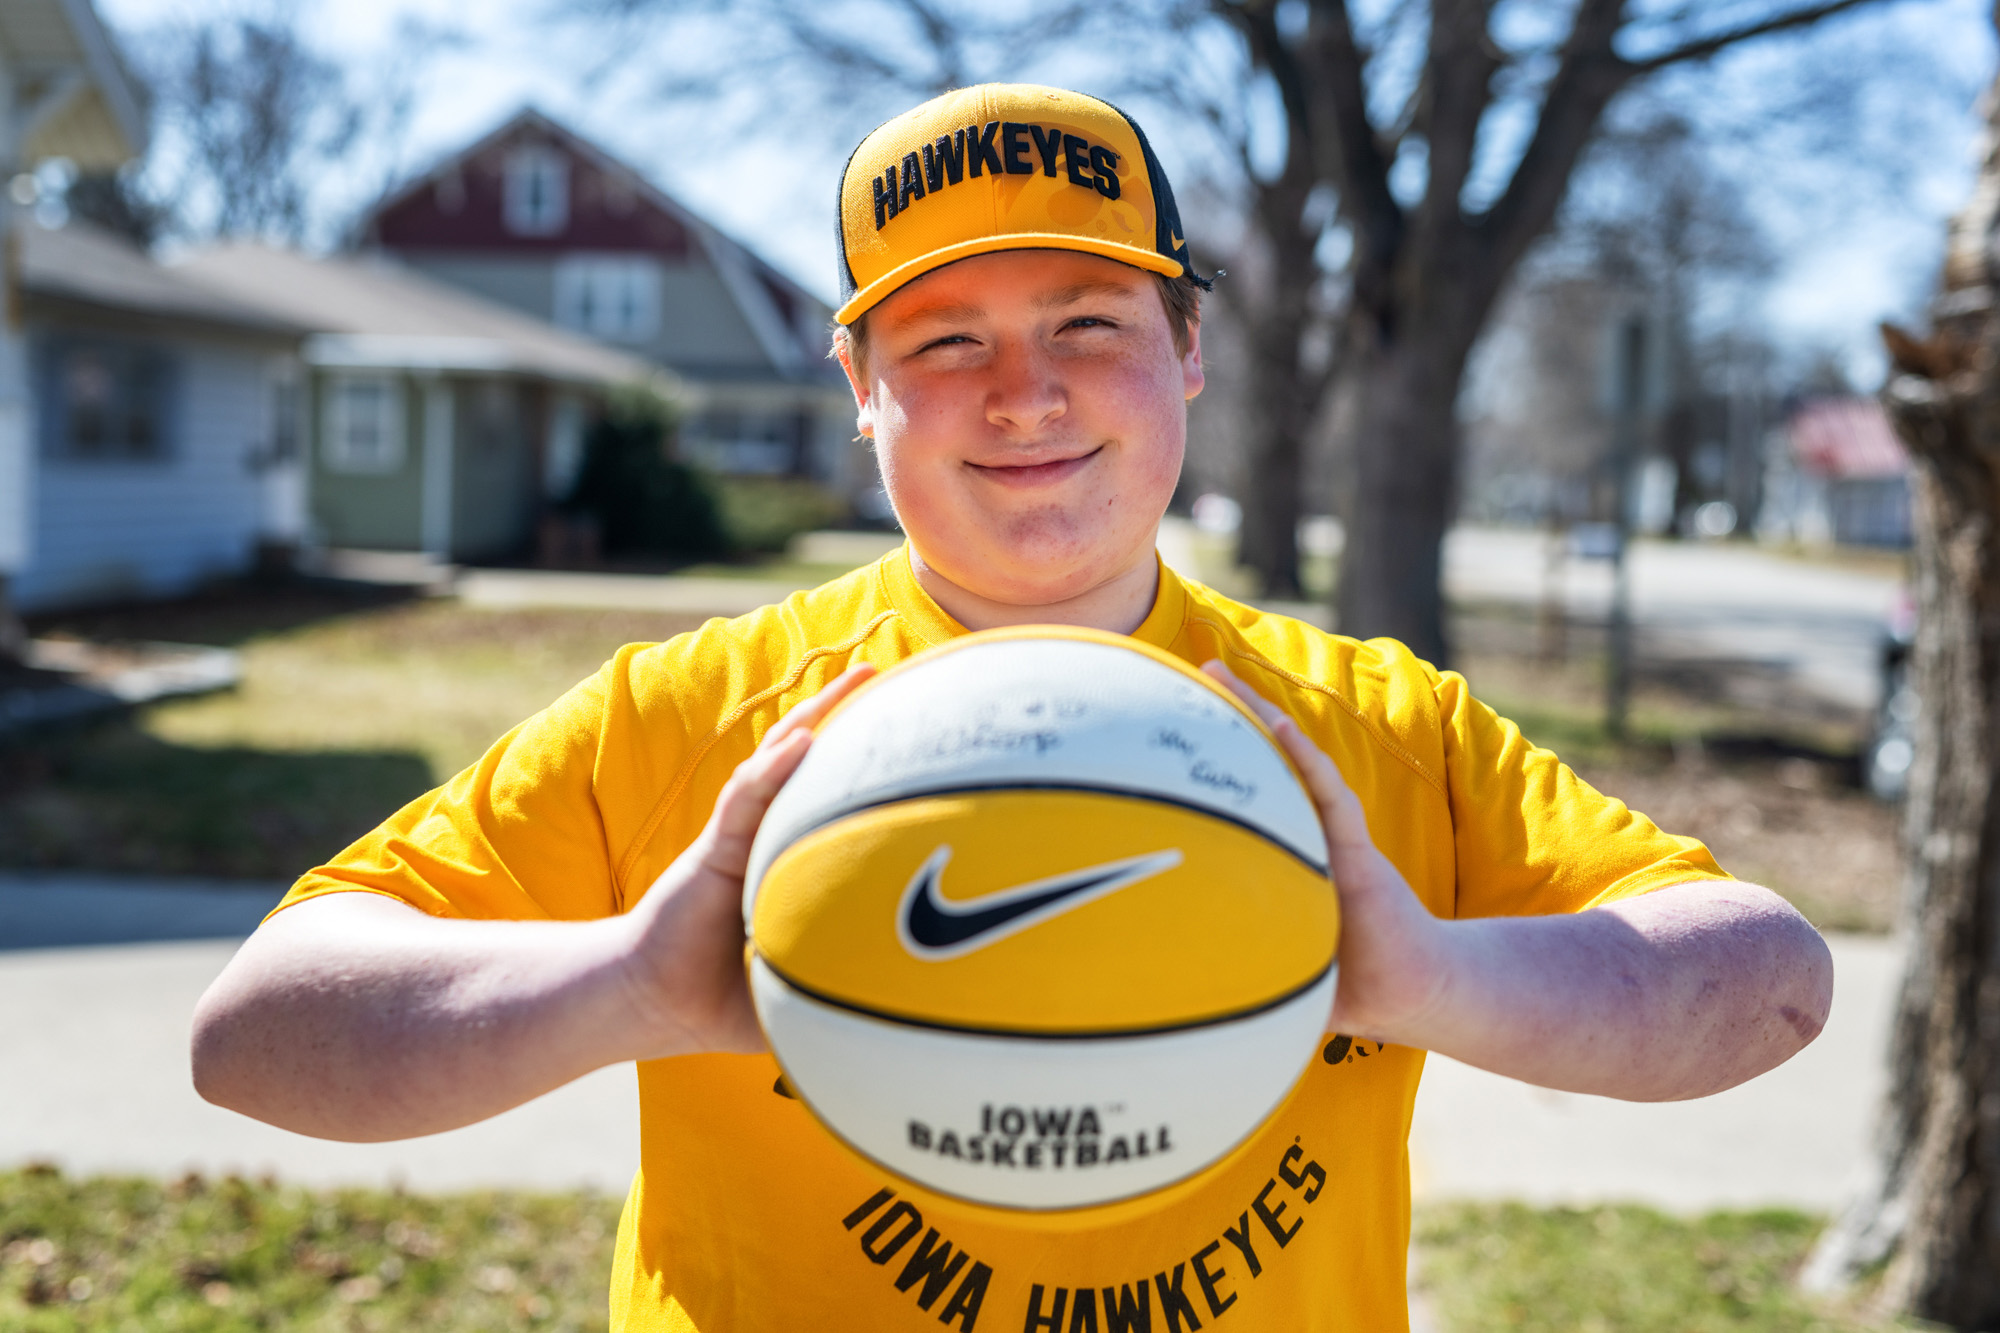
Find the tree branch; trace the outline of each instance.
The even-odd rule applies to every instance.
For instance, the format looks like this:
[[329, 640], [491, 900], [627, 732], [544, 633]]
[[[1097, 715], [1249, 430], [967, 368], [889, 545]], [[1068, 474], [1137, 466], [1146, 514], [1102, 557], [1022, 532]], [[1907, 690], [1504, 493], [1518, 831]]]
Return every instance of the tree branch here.
[[1401, 243], [1405, 217], [1387, 182], [1390, 164], [1368, 115], [1362, 58], [1345, 0], [1312, 0], [1304, 51], [1323, 77], [1312, 81], [1323, 93], [1309, 103], [1318, 170], [1337, 187], [1343, 212], [1350, 220], [1355, 232], [1357, 288], [1371, 304], [1378, 296]]
[[1858, 8], [1878, 0], [1830, 0], [1828, 2], [1732, 29], [1674, 48], [1643, 60], [1626, 62], [1636, 75], [1650, 73], [1673, 64], [1701, 60], [1717, 54], [1730, 46], [1774, 33], [1812, 25], [1842, 12]]
[[1501, 63], [1488, 32], [1491, 0], [1435, 0], [1423, 84], [1427, 91], [1419, 117], [1427, 142], [1429, 179], [1417, 229], [1426, 232], [1460, 223], [1460, 198], [1473, 162], [1479, 125], [1490, 102], [1493, 77]]
[[1495, 262], [1491, 271], [1504, 275], [1551, 222], [1566, 191], [1574, 168], [1594, 133], [1604, 108], [1619, 89], [1637, 75], [1637, 67], [1615, 55], [1614, 42], [1623, 18], [1623, 0], [1581, 0], [1555, 74], [1550, 80], [1533, 135], [1505, 191], [1478, 224]]

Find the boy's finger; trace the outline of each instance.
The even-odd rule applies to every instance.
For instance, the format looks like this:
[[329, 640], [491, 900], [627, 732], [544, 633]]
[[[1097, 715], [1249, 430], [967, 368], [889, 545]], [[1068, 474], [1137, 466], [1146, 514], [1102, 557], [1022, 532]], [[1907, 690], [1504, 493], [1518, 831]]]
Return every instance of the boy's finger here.
[[808, 730], [815, 729], [831, 710], [877, 672], [874, 665], [857, 661], [816, 694], [793, 708], [770, 729], [762, 744], [766, 746], [774, 745], [801, 728]]
[[1224, 663], [1218, 659], [1212, 659], [1202, 665], [1201, 670], [1229, 690], [1269, 728], [1275, 731], [1276, 725], [1285, 715], [1239, 677]]
[[1202, 670], [1226, 686], [1262, 719], [1299, 771], [1333, 842], [1369, 841], [1359, 804], [1334, 761], [1306, 737], [1290, 716], [1265, 699], [1217, 659], [1204, 664]]
[[721, 791], [709, 825], [695, 849], [706, 868], [731, 877], [740, 877], [747, 867], [751, 844], [770, 805], [810, 748], [810, 732], [796, 729], [786, 735], [768, 740], [730, 778]]

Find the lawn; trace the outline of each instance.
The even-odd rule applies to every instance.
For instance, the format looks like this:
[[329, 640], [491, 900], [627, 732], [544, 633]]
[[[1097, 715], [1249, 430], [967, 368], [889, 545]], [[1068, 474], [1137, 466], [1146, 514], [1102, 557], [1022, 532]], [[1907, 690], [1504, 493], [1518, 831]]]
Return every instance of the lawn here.
[[[470, 763], [498, 736], [589, 673], [623, 642], [663, 639], [698, 623], [691, 617], [632, 611], [500, 609], [310, 585], [286, 590], [235, 589], [191, 602], [83, 616], [38, 628], [108, 640], [157, 639], [226, 644], [243, 653], [244, 683], [227, 694], [157, 706], [128, 719], [16, 741], [0, 766], [0, 864], [121, 869], [287, 879], [332, 854], [397, 807]], [[1719, 676], [1642, 674], [1634, 701], [1632, 739], [1616, 745], [1603, 732], [1597, 646], [1577, 630], [1562, 661], [1540, 658], [1531, 620], [1485, 608], [1461, 608], [1456, 620], [1461, 665], [1478, 694], [1570, 761], [1582, 776], [1673, 830], [1703, 838], [1730, 871], [1780, 890], [1823, 927], [1884, 931], [1892, 924], [1899, 874], [1893, 811], [1853, 789], [1854, 721], [1801, 711], [1782, 694], [1744, 694], [1747, 681]]]
[[1571, 656], [1553, 663], [1535, 654], [1532, 627], [1523, 616], [1487, 610], [1462, 611], [1457, 619], [1463, 649], [1459, 665], [1478, 697], [1518, 724], [1529, 739], [1556, 751], [1586, 780], [1671, 831], [1700, 838], [1729, 872], [1780, 891], [1820, 928], [1884, 932], [1893, 927], [1902, 880], [1897, 809], [1859, 791], [1857, 760], [1862, 719], [1833, 712], [1732, 663], [1670, 671], [1641, 662], [1633, 697], [1629, 740], [1616, 744], [1604, 732], [1602, 662], [1588, 636], [1576, 633]]
[[499, 736], [593, 671], [623, 643], [665, 638], [699, 623], [694, 618], [639, 612], [503, 610], [464, 607], [448, 600], [366, 597], [306, 588], [283, 593], [236, 590], [190, 603], [78, 618], [45, 628], [110, 640], [154, 638], [232, 646], [242, 654], [243, 684], [228, 693], [158, 705], [125, 718], [48, 732], [13, 742], [0, 769], [0, 864], [288, 879], [332, 854], [397, 808], [470, 763]]
[[1512, 1203], [1449, 1206], [1418, 1210], [1413, 1227], [1421, 1289], [1448, 1333], [1511, 1329], [1523, 1333], [1714, 1333], [1738, 1329], [1772, 1333], [1851, 1333], [1912, 1327], [1806, 1301], [1792, 1283], [1823, 1220], [1790, 1211], [1720, 1212], [1686, 1220], [1635, 1206], [1540, 1210]]
[[[619, 1202], [599, 1196], [493, 1193], [429, 1197], [365, 1190], [315, 1191], [267, 1182], [189, 1177], [171, 1184], [120, 1178], [70, 1179], [47, 1168], [0, 1173], [0, 1327], [32, 1333], [125, 1329], [208, 1331], [268, 1328], [307, 1330], [588, 1330], [606, 1327], [605, 1297]], [[1790, 1212], [1722, 1213], [1686, 1220], [1635, 1207], [1540, 1211], [1517, 1205], [1460, 1205], [1419, 1210], [1415, 1224], [1421, 1290], [1446, 1333], [1518, 1330], [1522, 1333], [1714, 1333], [1736, 1329], [1775, 1333], [1859, 1333], [1897, 1328], [1810, 1304], [1790, 1284], [1821, 1222]]]
[[232, 1178], [212, 1181], [192, 1176], [170, 1184], [126, 1178], [71, 1180], [47, 1168], [0, 1173], [0, 1327], [25, 1333], [144, 1329], [152, 1333], [270, 1329], [466, 1333], [506, 1330], [600, 1330], [606, 1327], [610, 1253], [621, 1201], [586, 1195], [478, 1194], [436, 1197], [363, 1190], [317, 1191]]

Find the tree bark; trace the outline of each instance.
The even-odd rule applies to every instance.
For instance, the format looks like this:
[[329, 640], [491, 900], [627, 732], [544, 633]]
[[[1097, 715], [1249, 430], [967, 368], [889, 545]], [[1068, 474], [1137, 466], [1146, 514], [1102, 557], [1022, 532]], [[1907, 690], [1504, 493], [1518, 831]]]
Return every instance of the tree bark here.
[[1893, 365], [1883, 400], [1912, 458], [1918, 615], [1912, 667], [1922, 704], [1905, 818], [1907, 963], [1892, 1038], [1890, 1092], [1882, 1121], [1875, 1183], [1824, 1238], [1803, 1276], [1808, 1288], [1835, 1289], [1886, 1262], [1877, 1299], [1886, 1307], [1968, 1331], [2000, 1328], [2000, 313], [1995, 244], [2000, 242], [2000, 104], [1994, 104], [1982, 176], [1972, 203], [1954, 222], [1935, 334], [1928, 342], [1885, 328]]
[[1297, 530], [1301, 516], [1304, 443], [1322, 396], [1319, 375], [1309, 375], [1298, 366], [1300, 343], [1311, 316], [1304, 294], [1279, 292], [1271, 302], [1259, 302], [1248, 319], [1249, 391], [1246, 403], [1246, 492], [1238, 562], [1256, 572], [1263, 596], [1294, 599], [1302, 595]]
[[1308, 205], [1318, 178], [1310, 100], [1298, 62], [1279, 33], [1275, 3], [1221, 6], [1245, 41], [1254, 66], [1270, 75], [1278, 90], [1286, 121], [1285, 158], [1275, 178], [1260, 180], [1251, 162], [1247, 141], [1237, 146], [1250, 197], [1248, 216], [1259, 250], [1244, 298], [1249, 351], [1244, 512], [1237, 559], [1257, 574], [1263, 595], [1282, 599], [1301, 596], [1297, 529], [1301, 517], [1305, 440], [1325, 396], [1329, 377], [1323, 369], [1302, 364], [1308, 333], [1317, 319], [1316, 294], [1322, 277], [1316, 254], [1322, 223], [1308, 218]]
[[18, 662], [25, 659], [29, 638], [26, 628], [13, 604], [9, 576], [0, 572], [0, 662]]
[[1416, 329], [1390, 340], [1367, 343], [1354, 338], [1358, 392], [1355, 475], [1343, 513], [1345, 539], [1335, 597], [1338, 632], [1363, 637], [1387, 636], [1401, 641], [1420, 657], [1442, 666], [1450, 662], [1442, 592], [1442, 545], [1455, 505], [1459, 451], [1455, 403], [1469, 349], [1463, 336], [1437, 329]]

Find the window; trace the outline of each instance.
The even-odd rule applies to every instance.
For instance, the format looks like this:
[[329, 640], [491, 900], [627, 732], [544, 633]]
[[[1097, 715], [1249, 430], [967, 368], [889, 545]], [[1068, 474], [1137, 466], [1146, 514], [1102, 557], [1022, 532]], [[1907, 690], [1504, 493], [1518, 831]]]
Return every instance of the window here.
[[575, 489], [584, 457], [585, 416], [583, 403], [573, 394], [561, 394], [555, 398], [550, 411], [544, 457], [544, 494], [549, 499], [559, 501], [568, 499]]
[[802, 448], [811, 419], [804, 413], [745, 412], [732, 407], [713, 407], [693, 418], [683, 443], [690, 459], [722, 473], [781, 475], [803, 470]]
[[46, 451], [53, 456], [83, 460], [142, 461], [165, 459], [169, 452], [167, 417], [172, 364], [166, 353], [155, 348], [106, 340], [62, 340], [51, 345], [45, 354], [43, 432]]
[[629, 343], [649, 342], [659, 334], [661, 310], [661, 271], [656, 260], [641, 256], [567, 256], [555, 268], [555, 318], [559, 325], [605, 340]]
[[514, 151], [507, 159], [505, 170], [503, 220], [508, 230], [521, 236], [551, 236], [561, 233], [568, 221], [568, 163], [561, 154], [546, 146], [525, 146]]
[[391, 375], [336, 375], [328, 379], [323, 407], [323, 462], [329, 471], [350, 474], [388, 474], [401, 469], [405, 454], [403, 393], [400, 381]]
[[301, 389], [300, 378], [294, 365], [284, 365], [272, 371], [269, 376], [271, 423], [268, 463], [277, 464], [295, 461], [301, 456]]

